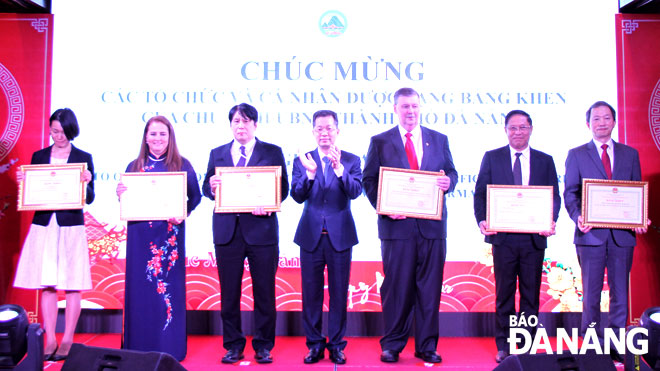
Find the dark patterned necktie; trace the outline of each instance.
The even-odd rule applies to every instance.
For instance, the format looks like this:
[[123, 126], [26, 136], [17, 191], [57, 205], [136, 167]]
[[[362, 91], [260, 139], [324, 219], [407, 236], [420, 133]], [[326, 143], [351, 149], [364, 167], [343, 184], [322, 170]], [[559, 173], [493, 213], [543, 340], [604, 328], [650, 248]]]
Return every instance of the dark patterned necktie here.
[[516, 154], [515, 152], [516, 159], [515, 159], [513, 167], [513, 171], [514, 185], [522, 185], [522, 174], [520, 157], [523, 153], [518, 152]]
[[245, 146], [240, 146], [241, 156], [236, 165], [236, 167], [244, 167], [246, 164], [246, 159], [247, 157], [245, 151]]
[[332, 168], [330, 164], [330, 159], [326, 156], [327, 157], [323, 157], [322, 161], [324, 162], [324, 184], [326, 187], [330, 184], [331, 180], [331, 174]]

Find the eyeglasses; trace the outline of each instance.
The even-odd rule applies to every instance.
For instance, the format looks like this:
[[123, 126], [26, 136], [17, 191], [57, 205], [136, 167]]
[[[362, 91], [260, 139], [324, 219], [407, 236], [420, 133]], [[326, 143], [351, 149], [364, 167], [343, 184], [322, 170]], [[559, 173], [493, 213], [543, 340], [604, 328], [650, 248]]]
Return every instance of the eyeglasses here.
[[330, 134], [335, 132], [337, 129], [333, 127], [315, 127], [313, 130], [314, 132], [318, 134], [323, 134], [321, 133], [326, 132]]
[[531, 127], [532, 126], [522, 126], [518, 127], [512, 126], [508, 126], [510, 127], [505, 128], [509, 131], [514, 133], [519, 131], [522, 132], [526, 132], [530, 131]]

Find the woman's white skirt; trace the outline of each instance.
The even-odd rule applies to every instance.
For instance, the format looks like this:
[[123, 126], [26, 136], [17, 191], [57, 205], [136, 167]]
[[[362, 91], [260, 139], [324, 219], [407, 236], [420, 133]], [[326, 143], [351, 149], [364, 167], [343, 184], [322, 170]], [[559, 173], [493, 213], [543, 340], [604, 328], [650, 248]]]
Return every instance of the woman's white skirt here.
[[88, 244], [84, 225], [70, 226], [58, 226], [54, 212], [47, 226], [31, 225], [20, 256], [15, 277], [14, 286], [23, 288], [36, 289], [51, 287], [62, 290], [88, 290], [92, 288]]

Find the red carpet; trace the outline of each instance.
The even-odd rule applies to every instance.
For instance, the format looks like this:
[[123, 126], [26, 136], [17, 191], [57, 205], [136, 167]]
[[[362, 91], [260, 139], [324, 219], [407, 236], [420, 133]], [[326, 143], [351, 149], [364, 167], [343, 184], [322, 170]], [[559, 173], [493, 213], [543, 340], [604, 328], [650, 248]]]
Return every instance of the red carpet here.
[[[494, 360], [496, 350], [493, 338], [472, 338], [466, 337], [440, 338], [438, 349], [443, 358], [443, 362], [439, 364], [427, 364], [413, 356], [414, 348], [412, 340], [401, 354], [399, 363], [389, 364], [379, 362], [380, 348], [377, 337], [347, 338], [348, 345], [345, 351], [348, 362], [344, 365], [335, 365], [326, 358], [317, 364], [307, 365], [302, 362], [307, 352], [304, 337], [278, 337], [273, 352], [274, 362], [269, 365], [261, 365], [254, 362], [254, 352], [249, 348], [250, 338], [245, 353], [245, 359], [235, 365], [226, 365], [219, 362], [225, 351], [222, 347], [222, 336], [188, 336], [188, 354], [182, 364], [188, 371], [206, 371], [238, 367], [242, 370], [252, 369], [269, 370], [356, 370], [361, 369], [401, 371], [410, 370], [421, 370], [425, 368], [436, 368], [444, 370], [491, 370], [497, 366]], [[90, 346], [119, 349], [120, 339], [118, 334], [78, 334], [74, 341]], [[44, 369], [48, 371], [56, 371], [62, 368], [63, 362], [46, 362]], [[623, 370], [622, 364], [618, 369]]]

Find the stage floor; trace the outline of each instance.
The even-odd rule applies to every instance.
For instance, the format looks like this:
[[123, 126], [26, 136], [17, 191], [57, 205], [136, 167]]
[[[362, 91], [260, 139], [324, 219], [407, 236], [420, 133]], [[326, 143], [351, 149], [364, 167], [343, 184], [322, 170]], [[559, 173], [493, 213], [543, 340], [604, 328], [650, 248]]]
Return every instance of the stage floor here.
[[[383, 363], [379, 361], [380, 347], [377, 337], [347, 337], [348, 345], [345, 351], [348, 362], [344, 365], [334, 365], [327, 357], [318, 363], [309, 365], [302, 363], [307, 351], [304, 337], [277, 337], [273, 352], [274, 362], [269, 365], [257, 364], [254, 360], [254, 352], [249, 348], [250, 340], [249, 338], [244, 360], [234, 365], [224, 365], [220, 361], [225, 351], [222, 347], [222, 336], [188, 336], [188, 353], [186, 358], [181, 364], [189, 371], [207, 371], [232, 367], [241, 367], [242, 369], [257, 368], [264, 370], [334, 370], [381, 369], [394, 371], [419, 370], [426, 368], [436, 368], [444, 370], [493, 370], [498, 364], [493, 360], [496, 352], [494, 339], [490, 337], [447, 337], [439, 339], [438, 351], [444, 360], [439, 364], [428, 364], [413, 356], [414, 348], [412, 339], [401, 354], [399, 362], [392, 364]], [[76, 334], [75, 342], [91, 346], [117, 349], [120, 345], [120, 334]], [[59, 371], [65, 362], [45, 362], [44, 371]], [[617, 364], [617, 370], [623, 370], [623, 364]]]

